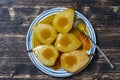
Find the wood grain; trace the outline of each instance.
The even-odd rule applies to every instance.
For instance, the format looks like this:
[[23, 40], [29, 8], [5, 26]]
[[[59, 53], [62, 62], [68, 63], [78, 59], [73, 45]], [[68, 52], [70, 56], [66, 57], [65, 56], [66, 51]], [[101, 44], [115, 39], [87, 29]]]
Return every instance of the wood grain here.
[[34, 19], [35, 18], [43, 11], [51, 8], [58, 7], [71, 7], [72, 5], [72, 0], [22, 0], [3, 0], [0, 4], [0, 55], [0, 80], [120, 80], [120, 0], [77, 0], [78, 5], [78, 9], [77, 10], [81, 13], [86, 16], [93, 26], [96, 34], [97, 39], [97, 43], [106, 54], [114, 65], [116, 69], [111, 69], [110, 67], [105, 61], [101, 55], [99, 55], [99, 53], [96, 49], [96, 55], [92, 61], [85, 70], [84, 70], [80, 73], [74, 76], [67, 78], [55, 78], [45, 74], [36, 68], [30, 60], [26, 52], [26, 48], [25, 41], [26, 36], [29, 26]]

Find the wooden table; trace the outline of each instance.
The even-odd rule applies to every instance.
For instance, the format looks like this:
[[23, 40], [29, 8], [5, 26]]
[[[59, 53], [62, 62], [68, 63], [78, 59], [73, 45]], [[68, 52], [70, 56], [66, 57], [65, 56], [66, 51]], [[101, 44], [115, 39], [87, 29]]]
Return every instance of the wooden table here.
[[101, 55], [97, 55], [100, 53], [96, 50], [96, 55], [88, 67], [77, 75], [67, 78], [55, 78], [50, 76], [43, 73], [37, 68], [35, 67], [28, 56], [26, 52], [26, 46], [25, 42], [26, 36], [29, 26], [34, 19], [35, 18], [43, 11], [51, 8], [58, 7], [71, 7], [72, 5], [72, 0], [0, 0], [0, 80], [34, 80], [38, 79], [43, 80], [120, 80], [120, 0], [77, 0], [78, 2], [78, 11], [87, 17], [93, 26], [96, 33], [97, 41], [97, 43], [109, 58], [116, 68], [112, 70]]

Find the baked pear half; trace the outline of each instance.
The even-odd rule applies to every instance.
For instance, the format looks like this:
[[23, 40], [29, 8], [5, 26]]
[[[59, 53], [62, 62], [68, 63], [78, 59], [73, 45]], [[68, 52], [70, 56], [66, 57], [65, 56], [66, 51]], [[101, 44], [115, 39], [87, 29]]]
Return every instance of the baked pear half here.
[[82, 51], [78, 50], [74, 50], [74, 51], [67, 53], [62, 54], [61, 59], [60, 57], [62, 67], [67, 71], [72, 73], [76, 72], [80, 70], [88, 63], [89, 59], [89, 58], [88, 54]]
[[70, 31], [82, 42], [82, 46], [83, 50], [90, 50], [92, 46], [91, 42], [87, 37], [85, 34], [86, 33], [81, 32], [77, 30], [74, 30], [74, 29]]
[[40, 46], [39, 46], [33, 49], [33, 51], [35, 54], [35, 55], [40, 62], [46, 66], [53, 66], [57, 58], [58, 58], [59, 54], [56, 48], [55, 48], [51, 45], [42, 45]]
[[74, 20], [74, 10], [72, 9], [67, 9], [63, 11], [57, 13], [53, 20], [53, 26], [57, 32], [64, 33], [66, 33], [70, 31], [72, 27]]
[[55, 39], [57, 35], [57, 33], [53, 27], [51, 25], [47, 24], [43, 24], [39, 23], [38, 25], [33, 28], [34, 31], [39, 41], [43, 44], [51, 44]]
[[55, 42], [55, 48], [60, 51], [63, 52], [69, 52], [79, 48], [81, 45], [81, 43], [79, 39], [77, 39], [77, 37], [71, 33], [59, 33]]

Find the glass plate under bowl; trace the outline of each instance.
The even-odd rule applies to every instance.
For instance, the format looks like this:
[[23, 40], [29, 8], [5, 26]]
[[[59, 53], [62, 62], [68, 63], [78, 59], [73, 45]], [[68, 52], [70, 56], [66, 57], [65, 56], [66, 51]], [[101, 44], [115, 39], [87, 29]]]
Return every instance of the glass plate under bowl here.
[[[36, 67], [43, 72], [49, 75], [56, 77], [68, 77], [74, 75], [79, 72], [83, 70], [91, 61], [93, 57], [91, 57], [89, 62], [88, 63], [84, 68], [79, 71], [75, 73], [70, 73], [66, 71], [63, 69], [54, 70], [50, 67], [45, 66], [39, 62], [35, 55], [34, 56], [34, 52], [29, 52], [28, 54], [31, 60]], [[44, 11], [36, 18], [35, 19], [30, 26], [27, 33], [26, 40], [26, 44], [27, 50], [29, 50], [33, 48], [32, 41], [32, 36], [33, 32], [32, 31], [32, 27], [37, 23], [41, 21], [45, 18], [51, 15], [64, 10], [68, 8], [60, 7], [58, 8], [54, 8]], [[95, 43], [96, 43], [96, 38], [94, 30], [91, 24], [86, 17], [77, 11], [75, 11], [75, 14], [77, 18], [79, 18], [83, 19], [86, 24], [87, 27], [90, 33], [90, 36]], [[95, 44], [92, 44], [92, 48], [88, 51], [88, 54], [91, 54], [95, 52], [95, 48], [97, 48], [93, 45]]]

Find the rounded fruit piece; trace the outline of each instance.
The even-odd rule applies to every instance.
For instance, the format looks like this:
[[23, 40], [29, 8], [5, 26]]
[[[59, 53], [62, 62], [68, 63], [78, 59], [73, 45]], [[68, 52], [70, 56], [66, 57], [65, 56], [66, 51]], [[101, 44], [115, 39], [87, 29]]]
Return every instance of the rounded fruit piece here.
[[72, 30], [71, 32], [82, 42], [82, 46], [83, 50], [90, 50], [92, 45], [90, 40], [89, 40], [85, 34], [86, 33], [81, 32], [77, 30]]
[[39, 23], [38, 25], [33, 28], [34, 31], [39, 41], [43, 44], [51, 44], [55, 39], [57, 35], [57, 33], [53, 27], [51, 25], [47, 24], [43, 24]]
[[39, 46], [33, 49], [34, 52], [38, 60], [43, 64], [47, 66], [53, 66], [59, 54], [56, 48], [55, 48], [51, 45], [43, 45]]
[[88, 54], [84, 52], [79, 50], [76, 50], [69, 53], [66, 53], [62, 54], [61, 59], [60, 57], [62, 67], [67, 71], [73, 73], [78, 71], [84, 67], [85, 65], [86, 67], [87, 62], [88, 64], [89, 58]]
[[55, 42], [55, 45], [56, 49], [62, 52], [69, 52], [74, 50], [80, 47], [81, 43], [77, 38], [78, 37], [76, 37], [71, 33], [59, 33]]
[[72, 27], [74, 19], [74, 10], [72, 9], [67, 9], [63, 11], [57, 13], [53, 20], [53, 26], [57, 32], [66, 33], [70, 31]]

